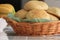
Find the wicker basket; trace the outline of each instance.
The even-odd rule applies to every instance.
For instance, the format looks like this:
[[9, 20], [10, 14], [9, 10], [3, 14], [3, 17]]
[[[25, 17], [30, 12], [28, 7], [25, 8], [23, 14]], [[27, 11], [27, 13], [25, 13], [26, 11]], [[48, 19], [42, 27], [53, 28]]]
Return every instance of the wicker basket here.
[[6, 18], [5, 16], [5, 18], [9, 24], [10, 25], [12, 26], [17, 35], [28, 36], [35, 36], [48, 35], [60, 34], [60, 21], [47, 22], [41, 23], [33, 23], [21, 22], [17, 22], [9, 18]]

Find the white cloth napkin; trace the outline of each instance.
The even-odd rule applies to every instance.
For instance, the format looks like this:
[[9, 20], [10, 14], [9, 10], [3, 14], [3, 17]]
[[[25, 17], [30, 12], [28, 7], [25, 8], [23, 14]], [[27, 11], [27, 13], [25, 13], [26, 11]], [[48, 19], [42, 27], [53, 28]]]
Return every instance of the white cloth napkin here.
[[1, 18], [0, 19], [0, 40], [8, 40], [8, 37], [7, 34], [2, 30], [7, 27], [7, 23], [5, 19]]
[[0, 18], [0, 32], [3, 32], [3, 29], [7, 26], [7, 22], [4, 20], [6, 19]]
[[9, 40], [7, 34], [4, 32], [0, 32], [0, 40]]

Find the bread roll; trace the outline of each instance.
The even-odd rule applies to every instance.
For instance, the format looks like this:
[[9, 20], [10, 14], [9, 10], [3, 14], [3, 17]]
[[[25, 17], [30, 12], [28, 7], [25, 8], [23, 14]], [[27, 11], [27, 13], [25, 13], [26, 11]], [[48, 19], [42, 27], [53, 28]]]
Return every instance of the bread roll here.
[[50, 19], [53, 21], [55, 21], [60, 20], [58, 18], [52, 15], [50, 15]]
[[14, 7], [10, 4], [0, 4], [0, 7], [4, 7], [9, 8], [10, 11], [14, 10]]
[[8, 15], [8, 13], [10, 13], [15, 14], [15, 10], [14, 7], [10, 4], [0, 4], [0, 15], [6, 15], [4, 14]]
[[54, 7], [49, 7], [47, 11], [47, 12], [56, 16], [60, 18], [60, 8]]
[[21, 18], [25, 18], [27, 13], [27, 11], [23, 9], [22, 9], [18, 11], [17, 12], [15, 15], [16, 17]]
[[45, 2], [41, 1], [30, 1], [26, 3], [24, 7], [24, 9], [29, 10], [34, 9], [38, 9], [47, 10], [48, 8], [48, 6]]
[[42, 10], [39, 10], [35, 9], [30, 11], [29, 11], [27, 15], [26, 16], [27, 19], [32, 19], [36, 18], [41, 19], [46, 19], [50, 20], [50, 16], [49, 15], [46, 11]]

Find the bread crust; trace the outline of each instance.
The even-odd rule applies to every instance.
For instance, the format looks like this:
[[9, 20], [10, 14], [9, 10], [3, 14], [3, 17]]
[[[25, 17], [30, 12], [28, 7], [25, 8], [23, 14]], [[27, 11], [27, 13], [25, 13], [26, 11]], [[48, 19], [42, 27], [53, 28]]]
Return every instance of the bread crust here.
[[49, 7], [47, 11], [48, 13], [58, 17], [60, 18], [60, 8], [56, 7]]
[[27, 19], [32, 19], [36, 18], [41, 19], [46, 19], [50, 20], [50, 16], [49, 15], [46, 11], [42, 10], [39, 10], [35, 9], [30, 11], [29, 11], [27, 15], [26, 16]]
[[21, 18], [25, 18], [27, 13], [27, 11], [23, 9], [22, 9], [18, 11], [17, 12], [15, 15], [16, 17]]
[[26, 3], [24, 7], [25, 10], [37, 9], [47, 10], [48, 9], [48, 5], [44, 2], [40, 1], [30, 1]]

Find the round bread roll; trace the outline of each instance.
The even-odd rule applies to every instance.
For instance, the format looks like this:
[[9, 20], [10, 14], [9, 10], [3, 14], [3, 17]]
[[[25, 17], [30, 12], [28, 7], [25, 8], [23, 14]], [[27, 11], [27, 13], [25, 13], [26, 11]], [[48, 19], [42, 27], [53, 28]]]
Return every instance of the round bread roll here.
[[52, 15], [50, 15], [50, 19], [53, 21], [60, 20], [58, 18]]
[[47, 10], [48, 8], [48, 6], [45, 2], [41, 1], [30, 1], [26, 3], [24, 7], [25, 10], [37, 9]]
[[4, 16], [2, 15], [6, 16], [10, 13], [15, 14], [15, 10], [13, 6], [10, 4], [0, 4], [0, 16]]
[[32, 19], [36, 18], [41, 19], [46, 19], [50, 20], [50, 16], [49, 15], [46, 11], [42, 10], [39, 10], [35, 9], [30, 11], [29, 11], [27, 15], [26, 16], [27, 19]]
[[60, 18], [60, 8], [54, 7], [49, 7], [47, 11], [47, 12], [56, 16]]
[[23, 9], [22, 9], [18, 11], [17, 12], [15, 15], [16, 17], [21, 18], [25, 18], [27, 13], [27, 11]]
[[11, 4], [0, 4], [0, 7], [5, 7], [10, 9], [11, 11], [15, 9], [14, 8]]

